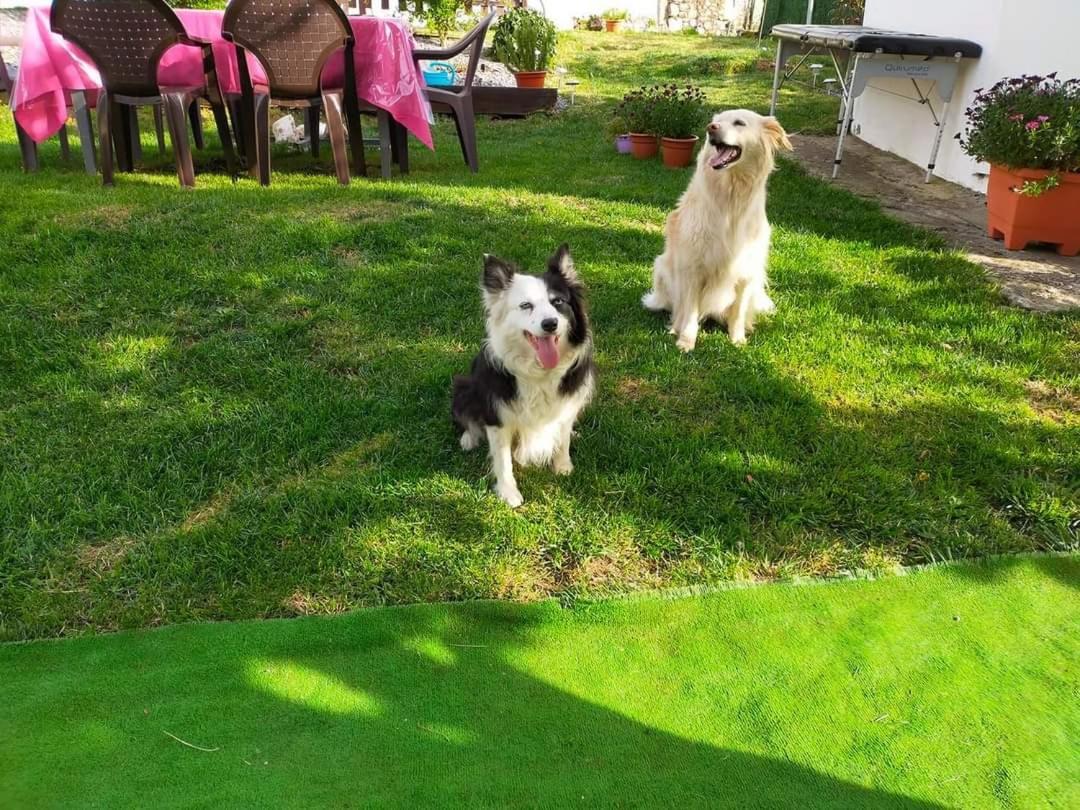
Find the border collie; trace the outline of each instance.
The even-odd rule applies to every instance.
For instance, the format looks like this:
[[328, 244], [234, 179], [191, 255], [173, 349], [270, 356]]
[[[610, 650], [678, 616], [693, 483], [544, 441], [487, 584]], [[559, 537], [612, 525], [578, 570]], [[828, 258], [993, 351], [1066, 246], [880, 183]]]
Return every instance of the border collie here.
[[521, 466], [550, 464], [556, 474], [571, 474], [570, 443], [575, 420], [591, 398], [594, 389], [595, 367], [583, 285], [578, 277], [568, 246], [564, 244], [549, 258], [547, 270], [542, 276], [523, 274], [512, 264], [485, 254], [481, 286], [486, 314], [487, 342], [472, 363], [470, 374], [453, 378], [452, 419], [461, 432], [460, 444], [465, 452], [474, 449], [487, 437], [497, 495], [513, 508], [524, 502], [513, 474], [513, 460]]

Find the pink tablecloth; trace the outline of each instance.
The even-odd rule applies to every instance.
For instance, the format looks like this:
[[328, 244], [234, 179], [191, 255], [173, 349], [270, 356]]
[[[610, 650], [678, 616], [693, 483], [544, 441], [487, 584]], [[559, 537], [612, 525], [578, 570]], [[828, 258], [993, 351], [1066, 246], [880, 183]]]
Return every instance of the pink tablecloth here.
[[[11, 96], [15, 118], [32, 139], [40, 143], [55, 134], [66, 121], [71, 91], [96, 91], [101, 88], [100, 72], [79, 48], [50, 31], [49, 8], [29, 8], [23, 35], [22, 54], [17, 81]], [[422, 75], [412, 57], [413, 40], [407, 26], [398, 20], [365, 16], [349, 17], [356, 42], [355, 56], [358, 96], [369, 103], [386, 110], [429, 148], [434, 148], [430, 126], [430, 109], [425, 95]], [[226, 93], [240, 93], [240, 89], [235, 48], [221, 38], [222, 11], [182, 10], [176, 11], [190, 36], [212, 43], [221, 90]], [[159, 85], [171, 87], [196, 87], [203, 84], [201, 51], [189, 46], [175, 46], [161, 57], [158, 74]], [[341, 86], [343, 79], [343, 52], [333, 55], [324, 69], [323, 79], [327, 86]], [[253, 81], [266, 81], [263, 71], [252, 62]]]

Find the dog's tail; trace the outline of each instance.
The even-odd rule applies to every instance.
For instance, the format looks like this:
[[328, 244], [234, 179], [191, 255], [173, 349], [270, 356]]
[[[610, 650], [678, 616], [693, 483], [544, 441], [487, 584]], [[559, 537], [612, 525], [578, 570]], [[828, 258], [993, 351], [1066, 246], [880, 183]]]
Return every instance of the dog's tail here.
[[668, 270], [668, 254], [666, 252], [656, 257], [654, 262], [653, 285], [651, 290], [642, 296], [642, 304], [646, 309], [656, 312], [669, 310], [671, 306], [665, 293], [663, 280]]

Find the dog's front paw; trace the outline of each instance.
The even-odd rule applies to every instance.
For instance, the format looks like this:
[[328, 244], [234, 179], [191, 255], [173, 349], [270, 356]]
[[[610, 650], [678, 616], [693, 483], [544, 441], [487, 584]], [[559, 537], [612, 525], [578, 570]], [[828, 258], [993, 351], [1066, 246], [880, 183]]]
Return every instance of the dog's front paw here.
[[523, 503], [523, 498], [516, 485], [510, 485], [496, 486], [495, 490], [500, 499], [512, 508], [519, 508]]
[[573, 471], [574, 467], [572, 462], [569, 457], [564, 458], [558, 458], [553, 461], [552, 468], [555, 474], [563, 476], [570, 475]]
[[695, 348], [696, 342], [696, 337], [693, 337], [685, 335], [680, 335], [676, 342], [676, 346], [684, 353], [689, 353]]
[[744, 346], [747, 342], [747, 337], [745, 332], [732, 332], [729, 336], [731, 343], [736, 346]]
[[467, 452], [477, 448], [480, 443], [480, 437], [470, 432], [466, 432], [461, 435], [460, 442], [462, 450]]

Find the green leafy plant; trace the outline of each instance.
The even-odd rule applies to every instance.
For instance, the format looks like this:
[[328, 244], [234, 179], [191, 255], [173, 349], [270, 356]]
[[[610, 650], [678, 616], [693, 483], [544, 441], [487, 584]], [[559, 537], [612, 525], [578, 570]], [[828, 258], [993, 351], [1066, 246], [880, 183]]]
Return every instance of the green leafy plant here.
[[629, 19], [629, 15], [628, 11], [624, 9], [613, 8], [605, 11], [601, 15], [605, 20], [622, 21]]
[[[966, 111], [967, 125], [964, 132], [956, 136], [965, 152], [979, 160], [1005, 167], [1069, 172], [1080, 171], [1080, 79], [1059, 80], [1054, 73], [1043, 77], [1036, 75], [1002, 79], [988, 90], [977, 89], [974, 101]], [[1019, 192], [1029, 196], [1037, 196], [1056, 187], [1060, 181], [1055, 175], [1053, 180], [1025, 182]]]
[[418, 16], [430, 30], [436, 33], [442, 45], [446, 43], [447, 34], [456, 28], [459, 14], [464, 6], [462, 0], [430, 0], [422, 5], [418, 4]]
[[508, 12], [501, 17], [496, 25], [493, 40], [493, 51], [496, 59], [517, 72], [547, 70], [553, 62], [558, 35], [553, 24], [539, 12], [518, 8]]
[[599, 15], [591, 15], [584, 17], [580, 17], [574, 18], [575, 30], [601, 31], [605, 28], [603, 18]]
[[865, 12], [865, 0], [836, 0], [829, 14], [829, 23], [837, 25], [862, 25]]
[[609, 136], [614, 137], [627, 134], [630, 130], [628, 120], [621, 115], [616, 115], [608, 120], [605, 126], [605, 131]]
[[659, 94], [655, 97], [653, 114], [657, 133], [663, 137], [678, 139], [686, 139], [696, 136], [705, 124], [706, 116], [706, 97], [699, 87], [688, 85], [681, 87], [671, 84], [660, 88]]
[[1050, 174], [1040, 180], [1026, 180], [1016, 191], [1025, 196], [1036, 197], [1060, 186], [1061, 182], [1060, 175], [1056, 174]]
[[617, 109], [617, 114], [625, 123], [628, 132], [640, 134], [658, 134], [659, 128], [658, 107], [663, 88], [657, 85], [641, 87], [625, 94]]

